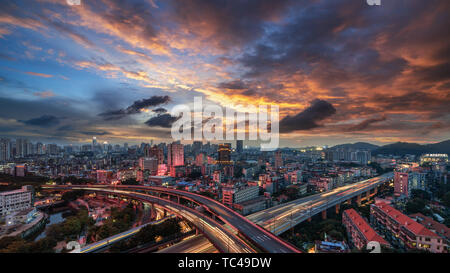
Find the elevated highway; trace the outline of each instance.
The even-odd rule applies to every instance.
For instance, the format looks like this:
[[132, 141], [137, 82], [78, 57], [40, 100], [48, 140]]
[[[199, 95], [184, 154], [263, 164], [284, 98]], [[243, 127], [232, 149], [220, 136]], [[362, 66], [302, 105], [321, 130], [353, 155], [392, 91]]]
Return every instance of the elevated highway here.
[[198, 230], [220, 251], [226, 253], [252, 253], [256, 252], [252, 247], [241, 238], [227, 228], [227, 227], [197, 210], [190, 208], [172, 201], [147, 194], [133, 191], [127, 191], [123, 189], [113, 189], [101, 187], [78, 185], [65, 185], [59, 186], [49, 185], [45, 185], [41, 188], [48, 190], [85, 190], [97, 192], [102, 192], [108, 194], [117, 195], [153, 204], [163, 208], [173, 214], [185, 219], [197, 227]]
[[333, 207], [338, 211], [341, 203], [348, 202], [355, 198], [358, 203], [363, 199], [375, 194], [379, 186], [389, 181], [393, 178], [393, 173], [391, 172], [380, 176], [358, 182], [334, 189], [325, 193], [321, 193], [298, 199], [266, 209], [250, 215], [247, 218], [275, 234], [278, 235], [319, 213], [326, 213], [326, 210]]
[[[186, 219], [199, 228], [209, 228], [210, 223], [206, 223], [204, 219], [217, 223], [212, 227], [217, 231], [210, 234], [203, 234], [209, 239], [215, 235], [212, 240], [222, 239], [221, 244], [211, 241], [216, 248], [222, 252], [227, 252], [230, 241], [235, 241], [235, 252], [248, 252], [259, 251], [273, 253], [299, 253], [300, 251], [285, 241], [252, 222], [243, 216], [217, 201], [202, 195], [170, 188], [147, 186], [138, 186], [120, 185], [116, 186], [104, 185], [74, 185], [56, 186], [44, 185], [43, 189], [79, 189], [101, 191], [113, 193], [121, 193], [130, 197], [142, 198], [143, 195], [148, 200], [152, 199], [152, 203], [157, 203], [172, 212]], [[191, 209], [181, 204], [180, 198], [195, 203], [206, 210], [212, 216], [210, 218], [196, 210]], [[251, 244], [240, 245], [238, 241], [240, 235]], [[222, 221], [225, 225], [219, 224], [215, 219]], [[227, 234], [231, 234], [234, 236], [223, 236]], [[241, 239], [241, 244], [245, 241]], [[167, 198], [161, 198], [162, 195]], [[195, 215], [191, 214], [195, 211]], [[177, 201], [170, 201], [174, 199]]]

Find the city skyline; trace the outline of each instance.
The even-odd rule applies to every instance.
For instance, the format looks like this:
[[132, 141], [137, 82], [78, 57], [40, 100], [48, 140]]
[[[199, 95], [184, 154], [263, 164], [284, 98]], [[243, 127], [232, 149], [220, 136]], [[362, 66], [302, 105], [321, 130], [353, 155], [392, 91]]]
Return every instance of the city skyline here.
[[223, 106], [256, 104], [263, 105], [277, 104], [280, 108], [280, 147], [332, 146], [343, 143], [365, 142], [381, 145], [397, 142], [434, 143], [450, 139], [449, 120], [450, 85], [448, 74], [450, 38], [446, 36], [448, 3], [444, 1], [408, 1], [407, 7], [402, 1], [383, 2], [381, 6], [368, 6], [365, 1], [250, 1], [243, 3], [212, 1], [163, 1], [81, 1], [81, 5], [69, 5], [64, 1], [51, 0], [33, 1], [2, 1], [0, 16], [0, 137], [23, 138], [48, 143], [87, 143], [95, 136], [110, 143], [138, 143], [151, 139], [157, 142], [171, 142], [170, 125], [174, 119], [168, 112], [174, 105], [191, 103], [193, 96], [202, 96], [205, 101]]

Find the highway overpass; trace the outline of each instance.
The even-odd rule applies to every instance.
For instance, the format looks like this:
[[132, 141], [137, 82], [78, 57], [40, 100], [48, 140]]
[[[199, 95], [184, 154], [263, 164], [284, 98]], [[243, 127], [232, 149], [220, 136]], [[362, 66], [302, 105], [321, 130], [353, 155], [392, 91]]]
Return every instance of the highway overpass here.
[[185, 219], [195, 226], [219, 251], [226, 253], [252, 253], [256, 252], [251, 246], [224, 225], [209, 217], [197, 210], [193, 209], [172, 201], [147, 194], [133, 191], [127, 191], [123, 189], [113, 189], [102, 187], [79, 185], [64, 185], [60, 186], [48, 185], [43, 185], [42, 188], [48, 190], [87, 190], [97, 192], [102, 192], [108, 194], [117, 195], [140, 201], [154, 204], [180, 217]]
[[[389, 181], [393, 178], [393, 173], [391, 172], [380, 176], [358, 182], [337, 188], [327, 192], [316, 194], [272, 207], [247, 216], [248, 219], [277, 235], [281, 234], [289, 229], [319, 213], [324, 213], [328, 209], [334, 207], [339, 210], [340, 204], [355, 198], [358, 203], [366, 197], [364, 194], [372, 190], [376, 191], [377, 187]], [[375, 191], [372, 195], [376, 193]]]
[[[254, 252], [258, 249], [265, 252], [276, 253], [300, 252], [299, 250], [276, 236], [319, 213], [325, 213], [328, 208], [335, 207], [337, 211], [341, 203], [348, 201], [356, 197], [358, 203], [364, 198], [363, 194], [369, 193], [393, 178], [393, 173], [391, 172], [380, 176], [337, 188], [327, 192], [317, 194], [302, 198], [267, 209], [245, 217], [236, 212], [217, 201], [199, 194], [165, 187], [121, 185], [116, 186], [106, 185], [97, 185], [43, 186], [44, 189], [81, 189], [107, 192], [126, 196], [157, 204], [186, 219], [200, 229], [216, 248], [223, 252]], [[210, 217], [199, 211], [182, 205], [180, 199], [191, 201], [202, 207], [210, 213]], [[241, 239], [238, 234], [242, 235], [250, 244]], [[225, 225], [215, 221], [216, 217], [222, 221]], [[163, 194], [167, 198], [162, 198]], [[176, 201], [171, 201], [174, 197]]]
[[[274, 253], [301, 253], [298, 249], [271, 233], [252, 222], [240, 214], [225, 206], [221, 203], [205, 196], [185, 191], [162, 187], [121, 185], [117, 186], [103, 185], [72, 185], [56, 186], [44, 185], [42, 189], [79, 189], [117, 193], [130, 197], [137, 198], [143, 198], [148, 202], [157, 204], [182, 217], [194, 224], [199, 230], [206, 229], [207, 233], [203, 233], [220, 252], [236, 252], [240, 253], [259, 251]], [[180, 203], [180, 199], [183, 199], [194, 202], [210, 213], [213, 217], [209, 217], [203, 213], [185, 206]], [[215, 220], [216, 218], [221, 220], [225, 225], [220, 224]], [[161, 194], [165, 194], [168, 198], [161, 198]], [[171, 197], [176, 199], [176, 201], [171, 201]], [[241, 239], [239, 235], [245, 238], [245, 241]], [[246, 244], [247, 240], [251, 244]]]

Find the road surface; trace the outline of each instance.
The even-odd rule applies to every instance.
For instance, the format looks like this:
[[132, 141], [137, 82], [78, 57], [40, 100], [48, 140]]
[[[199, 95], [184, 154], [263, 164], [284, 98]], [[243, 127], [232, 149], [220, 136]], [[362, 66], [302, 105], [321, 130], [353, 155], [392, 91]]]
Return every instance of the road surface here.
[[380, 176], [358, 182], [334, 189], [330, 191], [302, 198], [263, 210], [247, 216], [247, 218], [275, 234], [278, 235], [284, 232], [297, 224], [326, 209], [332, 207], [371, 189], [393, 177], [393, 173], [391, 172]]
[[193, 235], [195, 236], [189, 237], [184, 240], [164, 249], [158, 251], [155, 253], [217, 253], [218, 251], [208, 240], [208, 239], [201, 235]]

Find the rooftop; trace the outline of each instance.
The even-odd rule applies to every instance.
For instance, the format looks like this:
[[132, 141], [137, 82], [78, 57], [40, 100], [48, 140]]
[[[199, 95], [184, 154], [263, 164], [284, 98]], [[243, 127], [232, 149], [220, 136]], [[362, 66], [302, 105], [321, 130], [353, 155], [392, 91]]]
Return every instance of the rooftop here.
[[416, 213], [416, 214], [409, 215], [412, 219], [417, 219], [418, 222], [427, 227], [441, 234], [447, 238], [450, 238], [450, 228], [449, 228], [445, 225], [434, 220], [430, 217], [428, 217], [420, 213]]
[[438, 235], [428, 229], [423, 225], [415, 221], [409, 217], [405, 215], [396, 209], [385, 203], [379, 202], [381, 203], [379, 203], [375, 205], [385, 213], [388, 215], [402, 226], [403, 226], [417, 236], [424, 236], [439, 237]]
[[375, 231], [354, 209], [348, 209], [343, 212], [352, 220], [352, 221], [357, 227], [358, 229], [368, 241], [376, 241], [382, 244], [389, 245], [382, 237], [378, 235]]

